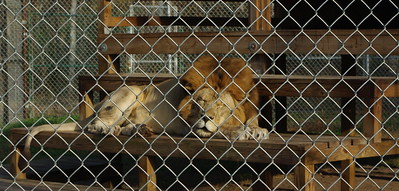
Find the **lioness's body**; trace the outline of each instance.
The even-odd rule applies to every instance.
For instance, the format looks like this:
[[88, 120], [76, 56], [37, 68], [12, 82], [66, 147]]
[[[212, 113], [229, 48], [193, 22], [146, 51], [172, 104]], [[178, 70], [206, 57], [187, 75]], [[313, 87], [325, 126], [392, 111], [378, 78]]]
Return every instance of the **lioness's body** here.
[[159, 134], [164, 132], [178, 135], [187, 134], [190, 130], [186, 123], [183, 122], [181, 118], [178, 117], [178, 107], [181, 100], [187, 95], [187, 91], [182, 86], [178, 85], [178, 79], [170, 79], [156, 85], [142, 86], [131, 86], [123, 87], [116, 91], [110, 94], [110, 96], [104, 100], [105, 102], [99, 109], [98, 116], [102, 120], [97, 120], [88, 125], [89, 132], [107, 134], [110, 128], [119, 127], [124, 127], [133, 124], [137, 125], [144, 124], [148, 127], [150, 127], [153, 132]]
[[261, 140], [267, 138], [268, 130], [258, 127], [258, 93], [252, 78], [252, 72], [243, 60], [227, 58], [219, 61], [212, 57], [201, 57], [194, 63], [194, 67], [189, 70], [179, 79], [171, 79], [156, 85], [151, 84], [146, 86], [124, 86], [111, 93], [95, 107], [93, 115], [77, 123], [68, 123], [60, 125], [44, 125], [32, 128], [25, 144], [25, 154], [29, 158], [32, 137], [43, 131], [87, 131], [98, 134], [112, 134], [117, 135], [121, 134], [130, 136], [138, 133], [147, 135], [153, 133], [159, 134], [166, 133], [173, 135], [186, 135], [192, 132], [200, 137], [209, 137], [213, 135], [230, 139], [254, 139]]
[[140, 125], [144, 124], [148, 127], [155, 133], [159, 134], [163, 132], [179, 135], [187, 134], [190, 130], [187, 124], [182, 119], [178, 117], [178, 107], [182, 99], [187, 95], [187, 91], [177, 83], [177, 79], [170, 79], [159, 84], [146, 86], [125, 86], [111, 93], [105, 98], [94, 108], [95, 112], [89, 117], [77, 123], [74, 122], [61, 124], [48, 124], [35, 127], [31, 129], [30, 133], [25, 142], [25, 154], [29, 157], [30, 144], [34, 136], [40, 132], [49, 131], [65, 132], [70, 131], [78, 131], [87, 130], [92, 133], [103, 134], [113, 133], [116, 131], [121, 131], [120, 127], [126, 125], [135, 124]]

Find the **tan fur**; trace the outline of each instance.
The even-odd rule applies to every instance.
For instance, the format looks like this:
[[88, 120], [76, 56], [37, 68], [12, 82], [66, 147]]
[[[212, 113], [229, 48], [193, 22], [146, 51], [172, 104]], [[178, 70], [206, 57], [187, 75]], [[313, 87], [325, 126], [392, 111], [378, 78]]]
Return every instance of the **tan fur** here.
[[[258, 93], [252, 80], [252, 73], [243, 60], [226, 58], [219, 62], [212, 57], [201, 57], [187, 73], [182, 77], [180, 82], [186, 87], [179, 86], [177, 79], [171, 79], [156, 85], [156, 89], [153, 85], [145, 86], [124, 86], [113, 92], [95, 107], [95, 114], [77, 123], [46, 125], [34, 127], [26, 140], [25, 147], [25, 156], [30, 157], [30, 146], [33, 136], [44, 131], [58, 132], [87, 130], [92, 133], [134, 136], [138, 134], [148, 136], [152, 133], [161, 134], [186, 135], [193, 132], [202, 137], [208, 137], [214, 135], [231, 139], [256, 139], [260, 140], [266, 138], [268, 134], [267, 130], [258, 127], [257, 113]], [[194, 93], [189, 95], [187, 90]], [[181, 117], [177, 117], [180, 113]]]
[[[240, 139], [251, 139], [249, 138], [261, 139], [266, 138], [268, 134], [267, 130], [258, 127], [258, 112], [257, 107], [259, 100], [259, 95], [252, 78], [253, 73], [244, 60], [236, 58], [215, 58], [210, 56], [206, 56], [198, 59], [194, 64], [182, 77], [181, 81], [185, 88], [192, 91], [193, 95], [186, 96], [179, 105], [180, 115], [184, 119], [192, 126], [195, 133], [201, 136], [210, 136], [218, 130], [222, 135], [232, 139], [237, 137]], [[214, 112], [215, 107], [220, 112]]]

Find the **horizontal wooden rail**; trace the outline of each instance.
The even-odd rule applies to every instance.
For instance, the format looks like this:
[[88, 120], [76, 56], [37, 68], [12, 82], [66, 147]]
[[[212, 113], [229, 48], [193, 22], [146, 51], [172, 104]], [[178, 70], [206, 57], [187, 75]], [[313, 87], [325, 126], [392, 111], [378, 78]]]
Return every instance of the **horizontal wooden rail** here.
[[199, 54], [205, 52], [224, 54], [235, 52], [242, 54], [264, 53], [277, 54], [284, 53], [307, 54], [343, 54], [362, 55], [369, 54], [392, 55], [399, 54], [399, 30], [394, 29], [390, 30], [288, 30], [278, 30], [255, 32], [225, 32], [221, 33], [209, 32], [188, 33], [186, 32], [178, 33], [132, 34], [101, 34], [97, 37], [101, 54], [118, 54], [122, 53], [139, 54], [145, 54], [152, 52], [159, 54], [174, 54], [178, 52], [186, 54]]
[[190, 26], [227, 26], [244, 27], [248, 25], [248, 18], [239, 18], [235, 17], [233, 18], [213, 17], [185, 17], [163, 16], [147, 16], [149, 17], [142, 16], [137, 17], [111, 17], [105, 20], [104, 22], [107, 27], [111, 27], [142, 26], [185, 26], [189, 25]]
[[[370, 98], [375, 97], [374, 93], [379, 90], [386, 97], [399, 97], [399, 82], [397, 78], [393, 77], [372, 77], [372, 78], [357, 76], [347, 76], [343, 77], [335, 76], [319, 76], [315, 77], [309, 76], [289, 76], [289, 77], [281, 75], [266, 75], [259, 77], [253, 77], [261, 94], [262, 95], [273, 96], [285, 96], [296, 97], [300, 96], [309, 97], [324, 97], [328, 96], [333, 97], [350, 97], [357, 96], [363, 98]], [[124, 84], [129, 85], [135, 84], [140, 85], [152, 83], [158, 83], [171, 78], [178, 78], [180, 77], [168, 74], [158, 74], [154, 76], [153, 74], [121, 74], [117, 75], [98, 75], [94, 76], [90, 75], [79, 76], [79, 89], [82, 91], [99, 90], [112, 91]]]

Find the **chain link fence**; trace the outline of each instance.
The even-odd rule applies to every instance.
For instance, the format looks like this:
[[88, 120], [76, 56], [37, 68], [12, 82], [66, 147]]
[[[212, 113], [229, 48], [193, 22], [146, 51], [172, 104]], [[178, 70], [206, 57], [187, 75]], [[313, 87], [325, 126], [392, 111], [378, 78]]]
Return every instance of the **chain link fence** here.
[[[365, 77], [366, 81], [378, 85], [372, 78], [377, 77], [389, 77], [394, 80], [385, 89], [381, 87], [383, 112], [380, 120], [382, 136], [396, 142], [398, 137], [398, 98], [385, 96], [385, 90], [398, 81], [399, 57], [395, 55], [398, 45], [382, 54], [374, 45], [382, 46], [379, 37], [386, 33], [398, 44], [399, 3], [393, 1], [356, 0], [352, 1], [318, 1], [308, 0], [298, 1], [272, 0], [264, 9], [254, 9], [257, 1], [170, 1], [116, 0], [111, 2], [113, 17], [145, 17], [149, 18], [168, 17], [178, 18], [171, 25], [111, 27], [105, 30], [114, 39], [113, 34], [135, 34], [135, 39], [145, 39], [145, 34], [160, 34], [174, 40], [170, 33], [187, 33], [201, 40], [196, 34], [202, 32], [214, 33], [227, 39], [228, 33], [241, 32], [251, 36], [251, 29], [256, 21], [267, 19], [262, 15], [253, 21], [247, 21], [251, 16], [250, 11], [265, 12], [271, 8], [271, 21], [266, 21], [271, 27], [272, 35], [284, 35], [279, 30], [296, 31], [310, 40], [317, 51], [323, 42], [312, 39], [311, 34], [306, 33], [307, 29], [326, 30], [342, 42], [336, 53], [297, 53], [291, 40], [285, 41], [286, 49], [280, 54], [269, 54], [267, 72], [254, 70], [259, 79], [272, 74], [282, 75], [288, 79], [292, 76], [306, 76], [312, 78], [311, 84], [320, 83], [316, 80], [326, 76], [339, 77], [341, 83], [347, 83], [343, 76], [351, 76], [349, 70], [355, 69], [355, 76]], [[100, 9], [98, 1], [53, 0], [33, 1], [23, 0], [19, 1], [3, 0], [0, 4], [0, 66], [0, 107], [1, 119], [0, 142], [16, 151], [17, 147], [8, 137], [9, 127], [17, 123], [27, 129], [37, 125], [39, 120], [50, 122], [51, 117], [77, 118], [83, 95], [78, 86], [79, 76], [86, 75], [97, 76], [99, 69], [98, 60], [101, 53], [97, 33], [104, 25], [99, 16], [105, 9]], [[196, 160], [192, 158], [180, 159], [158, 155], [157, 162], [161, 165], [154, 170], [161, 179], [159, 189], [173, 190], [180, 189], [188, 190], [229, 189], [243, 190], [252, 189], [261, 176], [257, 169], [249, 162], [226, 162], [222, 160]], [[96, 149], [92, 151], [50, 150], [41, 147], [35, 159], [50, 161], [52, 166], [47, 166], [43, 172], [34, 171], [35, 177], [43, 184], [57, 168], [61, 173], [61, 182], [68, 184], [85, 184], [91, 186], [99, 186], [100, 180], [109, 170], [116, 174], [111, 178], [122, 179], [124, 183], [117, 183], [118, 188], [135, 189], [137, 182], [130, 182], [140, 169], [138, 162], [144, 155], [109, 155]], [[272, 112], [282, 107], [286, 109], [284, 114], [272, 113], [271, 119], [260, 113], [260, 119], [265, 120], [271, 134], [279, 136], [278, 123], [287, 119], [287, 132], [294, 135], [303, 134], [307, 137], [317, 135], [311, 148], [318, 149], [316, 142], [324, 135], [336, 137], [345, 135], [341, 133], [345, 104], [342, 98], [330, 96], [328, 90], [325, 96], [311, 97], [301, 96], [288, 97], [282, 102], [276, 92], [259, 108], [271, 107]], [[178, 48], [188, 41], [188, 36], [181, 45], [175, 42], [178, 49], [173, 53], [157, 53], [153, 47], [146, 54], [130, 54], [125, 46], [118, 58], [121, 64], [120, 74], [172, 74], [178, 77], [186, 72], [200, 55], [209, 55], [244, 58], [250, 64], [255, 54], [240, 52], [236, 42], [230, 42], [233, 50], [226, 54], [214, 54], [208, 50], [208, 43], [201, 54], [189, 54]], [[399, 185], [396, 174], [398, 165], [394, 157], [390, 158], [387, 151], [369, 160], [362, 159], [352, 162], [363, 177], [356, 181], [355, 189], [373, 188], [377, 190], [395, 188]], [[325, 156], [325, 162], [318, 165], [311, 179], [322, 190], [337, 189], [338, 182], [344, 178], [338, 164], [329, 161], [329, 156]], [[356, 111], [353, 131], [370, 145], [372, 139], [361, 133], [367, 115], [374, 109], [366, 103], [359, 91], [354, 89], [354, 97], [350, 98], [355, 104]], [[275, 164], [272, 160], [266, 168], [272, 169], [278, 176], [273, 189], [298, 189], [293, 180], [294, 167]], [[72, 179], [79, 171], [64, 172], [58, 163], [66, 163], [64, 157], [73, 157], [78, 170], [85, 170], [93, 180], [89, 183]], [[351, 54], [351, 47], [346, 47], [346, 42], [357, 33], [364, 35], [363, 39], [370, 44], [361, 54]], [[11, 154], [0, 152], [2, 176], [14, 178], [7, 169]], [[349, 69], [343, 69], [341, 51], [346, 51], [354, 62]], [[183, 18], [197, 17], [210, 22], [210, 26], [192, 25]], [[341, 39], [333, 32], [340, 29], [352, 31], [347, 39]], [[359, 31], [369, 29], [378, 31], [375, 39], [370, 39]], [[123, 170], [118, 172], [118, 166], [112, 162], [118, 157], [123, 163]], [[277, 64], [278, 57], [285, 54], [285, 67]], [[229, 18], [220, 25], [211, 18]], [[96, 92], [93, 99], [98, 102], [103, 93]], [[227, 25], [232, 20], [239, 22], [234, 26]], [[345, 148], [344, 139], [336, 138], [341, 141], [340, 146]], [[260, 46], [258, 53], [268, 52]], [[88, 163], [97, 167], [93, 172]], [[91, 158], [103, 159], [100, 163]], [[290, 149], [287, 139], [285, 149]], [[32, 119], [33, 123], [29, 125], [26, 121]], [[390, 149], [397, 149], [396, 143]], [[12, 185], [5, 188], [12, 190]], [[292, 83], [285, 80], [284, 84]], [[258, 150], [264, 150], [260, 145]]]

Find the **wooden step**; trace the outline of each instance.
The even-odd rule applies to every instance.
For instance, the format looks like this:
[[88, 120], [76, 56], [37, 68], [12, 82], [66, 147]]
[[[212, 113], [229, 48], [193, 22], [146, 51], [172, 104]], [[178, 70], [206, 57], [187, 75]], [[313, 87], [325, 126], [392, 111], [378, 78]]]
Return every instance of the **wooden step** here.
[[[369, 98], [374, 97], [374, 90], [383, 91], [384, 96], [389, 97], [399, 97], [399, 82], [397, 78], [393, 77], [372, 77], [370, 78], [366, 76], [347, 76], [343, 77], [339, 76], [303, 76], [295, 75], [291, 76], [275, 75], [264, 75], [259, 77], [254, 76], [254, 80], [261, 94], [267, 96], [285, 96], [296, 97], [300, 96], [307, 97], [324, 97], [328, 96], [333, 97], [351, 97], [356, 96], [364, 98]], [[129, 85], [143, 85], [151, 83], [158, 83], [171, 78], [178, 78], [180, 77], [170, 74], [117, 74], [115, 75], [87, 75], [79, 76], [79, 90], [82, 92], [103, 90], [108, 91], [112, 91], [124, 84]]]

